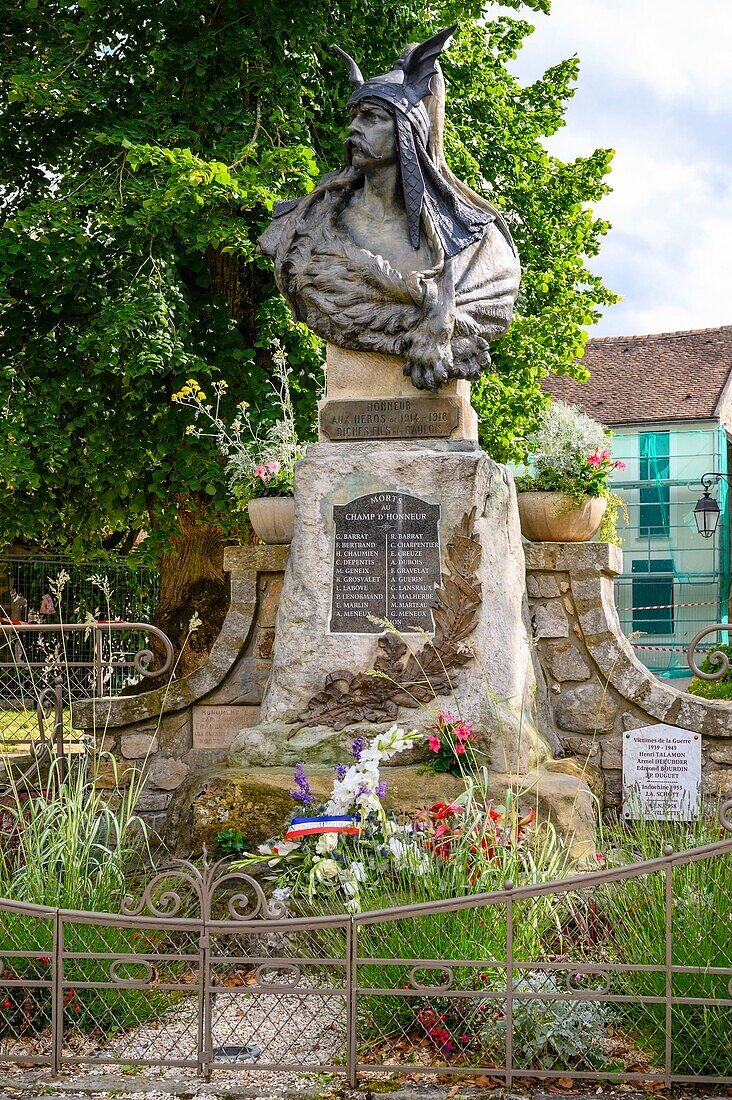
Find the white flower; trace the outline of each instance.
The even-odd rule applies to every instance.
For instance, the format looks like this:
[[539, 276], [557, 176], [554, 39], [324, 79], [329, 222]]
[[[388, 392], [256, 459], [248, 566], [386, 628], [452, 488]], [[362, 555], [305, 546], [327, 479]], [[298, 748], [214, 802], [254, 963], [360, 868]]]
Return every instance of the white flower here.
[[402, 861], [409, 851], [409, 845], [403, 841], [394, 836], [393, 836], [388, 839], [388, 848], [397, 864]]
[[272, 892], [272, 898], [276, 901], [284, 901], [288, 900], [291, 894], [290, 888], [286, 887], [277, 887]]
[[323, 882], [333, 880], [339, 876], [339, 868], [337, 863], [332, 859], [324, 859], [316, 863], [312, 873], [318, 881]]
[[360, 912], [360, 903], [359, 898], [355, 897], [350, 899], [347, 899], [344, 906], [346, 910], [351, 913], [356, 913]]
[[319, 854], [323, 854], [324, 855], [335, 850], [338, 844], [338, 835], [334, 833], [327, 833], [320, 836], [315, 846], [315, 851]]
[[277, 842], [274, 846], [276, 850], [275, 854], [279, 856], [286, 856], [299, 847], [301, 841], [292, 841], [282, 840]]
[[362, 861], [354, 861], [349, 866], [348, 870], [353, 878], [358, 882], [364, 882], [366, 879], [366, 870]]

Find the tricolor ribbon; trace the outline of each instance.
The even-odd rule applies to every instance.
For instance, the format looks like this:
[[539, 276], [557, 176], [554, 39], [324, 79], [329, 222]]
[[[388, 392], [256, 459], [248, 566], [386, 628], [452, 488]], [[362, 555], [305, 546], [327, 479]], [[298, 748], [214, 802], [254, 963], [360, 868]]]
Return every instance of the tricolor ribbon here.
[[347, 816], [322, 816], [309, 818], [294, 818], [284, 836], [284, 840], [295, 840], [306, 836], [333, 833], [342, 833], [350, 835], [358, 835], [361, 829], [359, 817]]

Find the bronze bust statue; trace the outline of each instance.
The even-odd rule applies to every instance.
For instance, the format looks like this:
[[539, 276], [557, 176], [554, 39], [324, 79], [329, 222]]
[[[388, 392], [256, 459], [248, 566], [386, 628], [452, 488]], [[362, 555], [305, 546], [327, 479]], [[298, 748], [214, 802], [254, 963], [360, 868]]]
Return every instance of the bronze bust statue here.
[[259, 240], [260, 250], [274, 258], [277, 283], [297, 316], [321, 337], [343, 348], [397, 356], [405, 361], [404, 372], [418, 389], [436, 390], [450, 378], [474, 380], [490, 365], [488, 343], [502, 336], [510, 323], [520, 275], [519, 260], [508, 228], [499, 211], [451, 173], [443, 154], [444, 83], [437, 58], [455, 29], [453, 25], [418, 45], [407, 46], [390, 73], [365, 81], [353, 59], [337, 48], [350, 65], [350, 80], [355, 90], [348, 102], [351, 119], [345, 148], [346, 166], [324, 176], [308, 196], [276, 205], [274, 220]]

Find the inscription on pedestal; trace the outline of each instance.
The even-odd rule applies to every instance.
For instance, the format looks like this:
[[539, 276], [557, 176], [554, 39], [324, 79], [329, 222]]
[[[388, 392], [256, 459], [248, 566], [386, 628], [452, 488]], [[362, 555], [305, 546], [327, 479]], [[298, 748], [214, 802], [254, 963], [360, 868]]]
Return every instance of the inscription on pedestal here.
[[259, 716], [260, 706], [244, 705], [197, 705], [192, 708], [192, 748], [197, 749], [216, 749], [230, 747], [236, 736], [243, 728], [255, 725]]
[[693, 820], [698, 816], [701, 775], [701, 737], [698, 733], [661, 723], [626, 732], [623, 737], [623, 816], [630, 820]]
[[329, 400], [320, 412], [320, 425], [322, 433], [333, 441], [376, 439], [449, 438], [459, 423], [459, 409], [456, 401], [448, 397], [408, 397], [342, 400]]
[[330, 632], [335, 633], [383, 633], [383, 627], [369, 620], [369, 616], [387, 620], [404, 633], [420, 629], [433, 633], [434, 629], [431, 610], [435, 603], [435, 587], [440, 581], [439, 521], [441, 506], [401, 492], [383, 492], [359, 497], [348, 504], [333, 507], [334, 547]]

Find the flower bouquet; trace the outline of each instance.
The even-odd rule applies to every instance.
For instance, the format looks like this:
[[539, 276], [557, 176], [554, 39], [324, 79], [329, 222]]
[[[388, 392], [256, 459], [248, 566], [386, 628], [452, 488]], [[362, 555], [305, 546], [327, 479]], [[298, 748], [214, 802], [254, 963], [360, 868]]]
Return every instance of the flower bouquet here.
[[429, 728], [429, 733], [426, 739], [426, 746], [433, 755], [428, 758], [427, 766], [433, 773], [448, 773], [459, 777], [472, 770], [476, 764], [474, 743], [478, 737], [471, 724], [455, 718], [448, 712], [439, 709], [435, 722]]
[[260, 845], [257, 853], [248, 854], [234, 864], [233, 868], [243, 870], [266, 863], [275, 886], [274, 897], [282, 900], [288, 896], [336, 900], [352, 913], [361, 909], [360, 888], [368, 876], [384, 877], [391, 869], [416, 875], [425, 874], [431, 861], [410, 824], [400, 824], [385, 810], [382, 801], [386, 793], [386, 783], [380, 776], [381, 765], [398, 753], [411, 748], [419, 738], [417, 731], [407, 732], [394, 725], [388, 731], [378, 734], [367, 744], [360, 736], [352, 743], [352, 762], [336, 766], [331, 795], [325, 804], [317, 805], [303, 764], [297, 764], [291, 797], [300, 807], [284, 830], [283, 836]]
[[[237, 415], [228, 425], [221, 416], [221, 401], [228, 387], [224, 380], [213, 383], [216, 404], [208, 404], [206, 395], [197, 382], [191, 378], [173, 397], [174, 402], [194, 410], [194, 421], [185, 432], [196, 437], [214, 438], [220, 451], [227, 458], [226, 470], [232, 491], [239, 502], [248, 506], [249, 517], [256, 534], [266, 543], [286, 543], [292, 540], [294, 525], [294, 502], [292, 497], [296, 462], [305, 455], [305, 445], [298, 440], [285, 356], [281, 346], [276, 344], [273, 351], [274, 376], [271, 382], [273, 402], [279, 413], [277, 419], [262, 428], [253, 419], [247, 401], [237, 405]], [[199, 421], [207, 421], [213, 430], [206, 431]]]
[[[537, 430], [528, 436], [526, 442], [530, 458], [531, 471], [516, 478], [523, 535], [534, 541], [588, 541], [600, 530], [603, 541], [617, 541], [615, 530], [620, 499], [612, 494], [609, 484], [613, 471], [625, 469], [623, 461], [613, 461], [610, 448], [611, 432], [576, 407], [560, 401], [553, 401], [545, 411]], [[604, 517], [608, 502], [611, 506], [606, 521]]]

